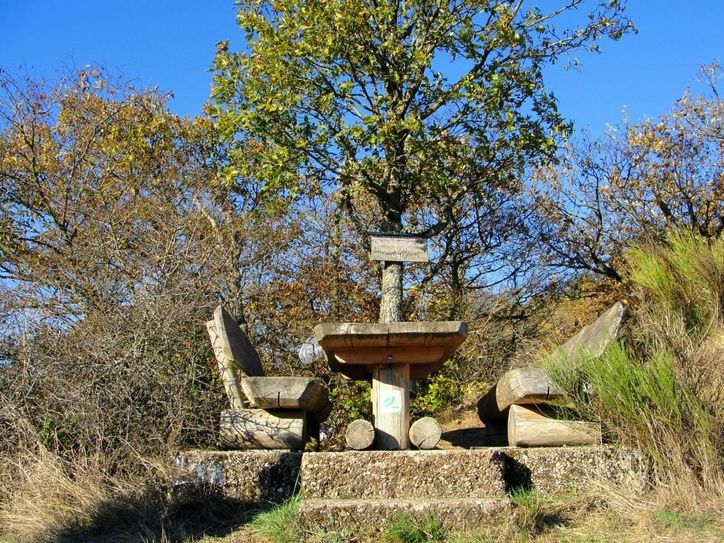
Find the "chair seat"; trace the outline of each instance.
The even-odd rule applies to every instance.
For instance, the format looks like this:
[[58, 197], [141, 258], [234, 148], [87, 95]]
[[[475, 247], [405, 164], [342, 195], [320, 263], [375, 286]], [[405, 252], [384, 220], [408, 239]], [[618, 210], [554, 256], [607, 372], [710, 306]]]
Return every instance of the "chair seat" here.
[[262, 377], [247, 377], [241, 380], [241, 384], [244, 394], [253, 407], [265, 409], [300, 409], [312, 412], [318, 412], [324, 410], [329, 402], [327, 389], [317, 379], [305, 377], [291, 377], [266, 376]]

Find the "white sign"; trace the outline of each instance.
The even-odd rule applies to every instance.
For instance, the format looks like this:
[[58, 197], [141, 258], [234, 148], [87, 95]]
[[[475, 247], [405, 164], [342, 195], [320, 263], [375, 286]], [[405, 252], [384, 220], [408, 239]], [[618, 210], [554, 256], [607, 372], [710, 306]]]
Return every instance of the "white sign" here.
[[380, 396], [380, 404], [379, 406], [381, 414], [399, 414], [402, 410], [402, 392], [397, 390], [382, 390]]
[[370, 236], [371, 242], [371, 259], [376, 261], [399, 262], [426, 262], [429, 260], [427, 254], [427, 239], [422, 237], [383, 235], [377, 235], [373, 234]]

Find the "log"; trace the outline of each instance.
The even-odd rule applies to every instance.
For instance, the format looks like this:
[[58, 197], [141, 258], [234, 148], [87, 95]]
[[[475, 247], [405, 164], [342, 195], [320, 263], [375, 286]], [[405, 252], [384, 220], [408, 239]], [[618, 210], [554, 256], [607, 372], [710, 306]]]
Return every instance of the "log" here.
[[361, 419], [357, 419], [348, 425], [345, 436], [345, 439], [348, 447], [354, 450], [363, 450], [371, 447], [374, 441], [375, 433], [373, 425], [368, 421]]
[[513, 404], [510, 408], [508, 419], [508, 441], [510, 446], [519, 447], [531, 447], [592, 445], [601, 443], [601, 432], [599, 423], [576, 421], [567, 421], [550, 418], [543, 413]]
[[207, 330], [209, 335], [215, 357], [217, 361], [225, 391], [232, 409], [239, 409], [243, 408], [243, 397], [241, 387], [235, 371], [235, 365], [233, 361], [224, 356], [220, 339], [213, 320], [206, 323]]
[[264, 371], [259, 356], [255, 348], [230, 314], [220, 304], [214, 312], [214, 321], [216, 329], [220, 339], [224, 359], [233, 361], [238, 367], [241, 372], [248, 376], [264, 376]]
[[372, 399], [374, 419], [374, 426], [376, 430], [376, 448], [383, 450], [406, 450], [409, 446], [409, 396], [410, 366], [405, 364], [373, 366], [372, 393]]
[[508, 409], [511, 405], [522, 405], [544, 403], [554, 403], [562, 398], [562, 392], [550, 379], [542, 368], [519, 368], [507, 372], [479, 401], [477, 406], [480, 419], [485, 423], [505, 422]]
[[411, 444], [420, 449], [427, 450], [434, 449], [440, 440], [442, 433], [441, 425], [433, 417], [423, 417], [412, 424], [409, 431], [409, 437]]
[[222, 447], [237, 449], [286, 449], [299, 450], [303, 449], [306, 441], [306, 416], [304, 411], [284, 410], [239, 409], [223, 410], [220, 421], [219, 440]]

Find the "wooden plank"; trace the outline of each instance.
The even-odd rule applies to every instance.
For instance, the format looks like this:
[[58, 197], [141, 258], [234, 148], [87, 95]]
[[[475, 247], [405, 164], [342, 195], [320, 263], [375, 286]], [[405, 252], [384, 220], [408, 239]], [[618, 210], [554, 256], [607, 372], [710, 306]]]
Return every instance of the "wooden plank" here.
[[383, 235], [378, 235], [370, 235], [371, 247], [370, 260], [392, 262], [428, 262], [429, 260], [427, 253], [427, 239], [422, 237]]
[[376, 448], [384, 450], [403, 450], [409, 448], [409, 398], [410, 366], [403, 364], [397, 365], [385, 365], [375, 366], [372, 378], [372, 397], [374, 420], [374, 425], [376, 432]]
[[359, 364], [363, 365], [372, 364], [408, 364], [413, 363], [422, 364], [438, 362], [443, 356], [444, 352], [442, 347], [422, 348], [387, 347], [389, 348], [351, 348], [339, 349], [335, 351], [334, 356], [340, 363], [347, 364]]
[[328, 391], [317, 379], [307, 377], [264, 376], [260, 377], [247, 377], [242, 380], [241, 385], [245, 395], [253, 407], [267, 409], [300, 409], [318, 412], [324, 410], [328, 403]]
[[510, 446], [519, 447], [570, 446], [601, 444], [600, 424], [589, 422], [560, 420], [548, 417], [543, 412], [539, 412], [514, 404], [510, 409], [508, 417], [508, 441]]
[[583, 352], [593, 356], [600, 356], [611, 342], [617, 338], [628, 314], [627, 307], [620, 302], [616, 302], [593, 322], [582, 329], [573, 337], [566, 342], [554, 355], [566, 357], [570, 363], [576, 363]]
[[220, 420], [219, 439], [221, 445], [227, 448], [242, 449], [287, 449], [300, 450], [304, 448], [306, 437], [306, 419], [305, 412], [300, 410], [233, 409], [222, 412]]
[[255, 348], [230, 314], [219, 304], [214, 313], [214, 323], [221, 342], [222, 349], [225, 359], [235, 362], [241, 372], [249, 376], [264, 376], [264, 371], [259, 356]]
[[224, 354], [222, 345], [213, 320], [207, 322], [206, 325], [212, 346], [214, 354], [218, 364], [223, 384], [232, 409], [239, 409], [243, 408], [243, 397], [240, 385], [235, 369], [233, 360], [227, 358]]
[[540, 368], [520, 368], [509, 371], [496, 385], [496, 402], [499, 410], [503, 411], [513, 404], [521, 405], [560, 401], [563, 393], [552, 381], [544, 370]]

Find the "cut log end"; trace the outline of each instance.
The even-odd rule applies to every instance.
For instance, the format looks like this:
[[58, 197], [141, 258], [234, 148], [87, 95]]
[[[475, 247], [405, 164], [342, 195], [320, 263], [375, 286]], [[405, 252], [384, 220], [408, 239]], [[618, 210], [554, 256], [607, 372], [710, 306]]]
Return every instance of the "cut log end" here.
[[361, 419], [357, 419], [348, 425], [345, 436], [348, 447], [354, 450], [363, 450], [371, 447], [374, 441], [375, 433], [373, 425], [368, 421]]
[[433, 417], [424, 417], [414, 422], [411, 426], [409, 432], [409, 436], [411, 444], [420, 449], [427, 450], [434, 449], [440, 441], [442, 432], [440, 424]]

